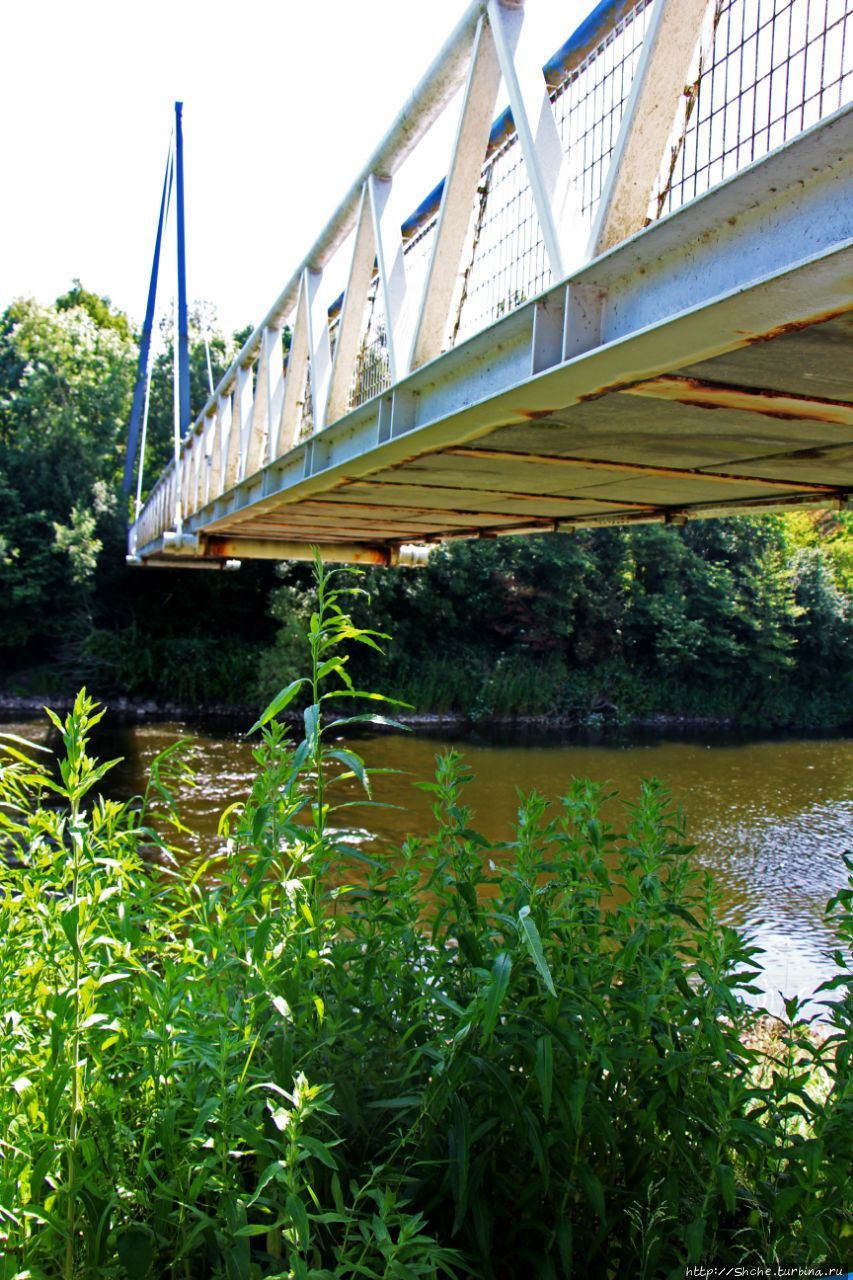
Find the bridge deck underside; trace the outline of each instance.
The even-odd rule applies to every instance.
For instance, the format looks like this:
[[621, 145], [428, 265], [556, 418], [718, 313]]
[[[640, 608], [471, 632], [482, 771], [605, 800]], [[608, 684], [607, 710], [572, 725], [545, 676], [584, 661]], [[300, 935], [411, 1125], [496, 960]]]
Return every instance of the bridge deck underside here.
[[827, 505], [853, 487], [853, 317], [846, 315], [747, 345], [714, 358], [668, 370], [666, 374], [548, 411], [516, 407], [513, 420], [462, 444], [415, 453], [393, 464], [355, 475], [331, 474], [326, 488], [318, 476], [309, 496], [281, 495], [237, 511], [207, 528], [213, 554], [239, 554], [239, 540], [394, 543], [543, 530], [601, 523], [717, 514], [766, 506]]

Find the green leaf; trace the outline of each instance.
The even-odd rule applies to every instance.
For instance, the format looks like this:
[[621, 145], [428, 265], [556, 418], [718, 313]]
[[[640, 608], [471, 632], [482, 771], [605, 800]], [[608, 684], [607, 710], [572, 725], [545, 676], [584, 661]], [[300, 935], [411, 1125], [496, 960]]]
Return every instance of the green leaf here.
[[337, 852], [340, 856], [380, 870], [384, 870], [385, 864], [381, 861], [366, 854], [353, 845], [341, 842], [336, 842], [329, 846], [333, 852]]
[[308, 682], [304, 677], [292, 682], [278, 693], [268, 705], [257, 720], [248, 731], [249, 735], [264, 726], [285, 708], [289, 705], [301, 687]]
[[221, 1099], [217, 1096], [208, 1099], [201, 1107], [195, 1119], [192, 1131], [192, 1136], [197, 1136], [202, 1132], [206, 1124], [219, 1108], [221, 1104]]
[[[345, 669], [346, 658], [339, 656], [334, 656], [322, 664], [319, 668], [316, 675], [317, 681], [320, 682], [333, 672], [338, 674], [345, 683], [348, 688], [352, 689], [352, 681]], [[333, 692], [330, 696], [335, 696]]]
[[320, 719], [320, 707], [316, 704], [312, 704], [305, 709], [303, 715], [305, 730], [305, 741], [308, 745], [309, 751], [313, 750], [316, 743], [319, 731]]
[[359, 781], [368, 796], [371, 794], [369, 778], [362, 758], [354, 752], [338, 748], [327, 752], [327, 758], [334, 759], [346, 766]]
[[572, 1276], [573, 1236], [572, 1224], [570, 1217], [563, 1217], [558, 1223], [556, 1230], [556, 1235], [561, 1265], [565, 1277]]
[[397, 1097], [369, 1102], [365, 1105], [370, 1109], [403, 1109], [415, 1106], [420, 1106], [422, 1100], [420, 1095], [402, 1095]]
[[584, 1076], [579, 1075], [570, 1081], [568, 1088], [568, 1097], [569, 1109], [573, 1125], [576, 1131], [580, 1130], [583, 1105], [586, 1094], [587, 1083]]
[[597, 1175], [584, 1164], [580, 1164], [577, 1169], [578, 1180], [587, 1198], [601, 1221], [605, 1221], [605, 1203], [603, 1186]]
[[299, 1139], [299, 1145], [309, 1154], [331, 1169], [337, 1170], [337, 1163], [328, 1146], [317, 1138], [307, 1135], [302, 1135]]
[[487, 990], [482, 1027], [484, 1037], [490, 1036], [495, 1028], [500, 1009], [509, 987], [512, 965], [511, 958], [507, 952], [502, 951], [495, 957]]
[[452, 1102], [453, 1122], [448, 1134], [449, 1166], [455, 1210], [452, 1235], [458, 1231], [465, 1217], [467, 1209], [469, 1185], [468, 1177], [470, 1154], [470, 1118], [467, 1105], [458, 1095], [454, 1095]]
[[726, 1164], [718, 1164], [715, 1168], [718, 1183], [725, 1207], [729, 1213], [734, 1213], [736, 1201], [735, 1186], [735, 1177], [733, 1168]]
[[778, 1222], [786, 1221], [790, 1217], [791, 1212], [802, 1198], [803, 1194], [800, 1186], [788, 1186], [777, 1193], [773, 1200], [771, 1208], [772, 1219]]
[[382, 702], [391, 705], [399, 706], [408, 709], [414, 709], [413, 704], [377, 693], [363, 690], [340, 690], [335, 692], [335, 697], [350, 697]]
[[545, 1034], [537, 1039], [536, 1048], [535, 1075], [540, 1088], [542, 1099], [543, 1117], [547, 1121], [549, 1117], [551, 1106], [553, 1086], [553, 1047], [550, 1035]]
[[698, 931], [702, 928], [695, 915], [686, 908], [677, 902], [669, 901], [664, 905], [668, 913], [676, 915], [684, 920]]
[[253, 844], [258, 844], [272, 812], [273, 807], [271, 803], [267, 803], [259, 806], [254, 815], [252, 821], [251, 840]]
[[[285, 1176], [283, 1169], [283, 1162], [279, 1160], [274, 1160], [267, 1165], [260, 1177], [254, 1193], [247, 1203], [247, 1207], [254, 1205], [271, 1181], [283, 1181]], [[246, 1230], [241, 1234], [247, 1234]]]
[[698, 1263], [701, 1259], [706, 1225], [703, 1217], [698, 1217], [686, 1228], [684, 1233], [688, 1251], [687, 1261], [692, 1264]]
[[329, 728], [336, 728], [343, 727], [353, 724], [369, 724], [393, 728], [405, 732], [411, 732], [410, 726], [396, 719], [372, 713], [365, 713], [357, 715], [337, 718], [329, 724]]
[[60, 913], [60, 925], [75, 955], [80, 955], [78, 940], [78, 930], [81, 902], [77, 900]]
[[294, 1194], [289, 1194], [286, 1201], [286, 1210], [298, 1234], [300, 1247], [303, 1252], [307, 1251], [310, 1239], [310, 1228], [308, 1216], [305, 1208], [300, 1199]]
[[556, 996], [556, 991], [537, 927], [530, 915], [530, 907], [526, 905], [518, 912], [518, 926], [533, 961], [547, 989], [551, 995]]
[[[24, 747], [29, 751], [31, 750], [38, 751], [48, 754], [54, 754], [50, 749], [42, 744], [11, 732], [4, 731], [0, 733], [0, 739], [4, 742], [14, 742]], [[19, 753], [13, 752], [17, 758], [23, 758], [29, 763], [30, 761], [28, 756], [19, 757]]]
[[119, 1232], [116, 1242], [116, 1248], [120, 1262], [129, 1280], [144, 1280], [149, 1275], [157, 1250], [156, 1235], [146, 1224], [132, 1224]]

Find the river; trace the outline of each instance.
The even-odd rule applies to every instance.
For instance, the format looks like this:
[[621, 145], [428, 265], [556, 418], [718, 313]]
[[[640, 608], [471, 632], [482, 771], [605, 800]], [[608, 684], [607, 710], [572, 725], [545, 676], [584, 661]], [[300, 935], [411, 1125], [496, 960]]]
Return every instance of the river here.
[[[829, 953], [837, 944], [824, 919], [825, 902], [847, 882], [841, 852], [853, 848], [853, 738], [793, 738], [656, 737], [578, 741], [540, 731], [469, 735], [463, 740], [449, 732], [384, 733], [361, 737], [356, 746], [369, 765], [401, 771], [377, 778], [376, 797], [400, 808], [363, 810], [364, 836], [392, 842], [430, 829], [430, 798], [412, 784], [432, 776], [436, 754], [452, 746], [462, 750], [475, 775], [466, 797], [474, 812], [473, 825], [494, 840], [509, 838], [520, 788], [558, 798], [576, 775], [606, 781], [627, 801], [636, 798], [641, 778], [662, 778], [685, 813], [696, 864], [711, 871], [721, 893], [723, 920], [748, 931], [763, 949], [765, 1003], [778, 1009], [780, 993], [806, 996], [835, 971]], [[215, 849], [218, 817], [224, 806], [245, 795], [254, 770], [250, 745], [234, 730], [169, 723], [143, 723], [100, 731], [97, 746], [101, 757], [124, 757], [111, 778], [111, 793], [124, 798], [141, 790], [151, 757], [188, 732], [195, 737], [195, 786], [181, 788], [182, 812], [202, 845]], [[45, 737], [44, 723], [29, 721], [1, 727], [31, 738]]]

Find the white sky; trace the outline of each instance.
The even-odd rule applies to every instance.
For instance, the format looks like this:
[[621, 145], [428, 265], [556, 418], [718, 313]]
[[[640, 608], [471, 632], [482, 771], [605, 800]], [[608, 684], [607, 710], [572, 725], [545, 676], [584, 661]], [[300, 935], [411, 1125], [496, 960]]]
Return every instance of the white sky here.
[[[316, 238], [466, 8], [468, 0], [244, 0], [239, 6], [218, 0], [149, 0], [142, 6], [123, 0], [45, 0], [3, 6], [3, 182], [0, 191], [0, 309], [19, 294], [49, 302], [69, 287], [74, 276], [140, 321], [144, 312], [163, 174], [175, 100], [184, 101], [188, 297], [212, 301], [225, 330], [259, 322]], [[543, 63], [593, 6], [593, 0], [527, 0], [528, 19]], [[445, 171], [440, 157], [422, 178], [412, 209]]]

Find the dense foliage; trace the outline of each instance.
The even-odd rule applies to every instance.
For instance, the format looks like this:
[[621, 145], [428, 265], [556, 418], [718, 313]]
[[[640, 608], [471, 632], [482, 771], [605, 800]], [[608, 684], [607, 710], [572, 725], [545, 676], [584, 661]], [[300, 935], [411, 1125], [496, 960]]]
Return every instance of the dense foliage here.
[[[522, 798], [510, 858], [496, 867], [464, 804], [465, 764], [455, 754], [438, 761], [433, 835], [373, 858], [342, 837], [353, 779], [369, 791], [370, 773], [339, 736], [378, 701], [352, 687], [345, 649], [377, 642], [346, 617], [346, 591], [318, 569], [317, 608], [309, 624], [310, 674], [282, 689], [260, 719], [259, 773], [248, 804], [225, 815], [226, 849], [174, 875], [158, 809], [174, 820], [168, 773], [184, 766], [175, 752], [155, 763], [147, 796], [131, 806], [92, 798], [107, 767], [89, 759], [86, 739], [99, 714], [83, 694], [63, 725], [58, 778], [6, 740], [0, 811], [6, 858], [0, 861], [0, 1107], [2, 1280], [130, 1277], [327, 1280], [473, 1275], [482, 1278], [632, 1275], [681, 1279], [687, 1263], [849, 1266], [853, 1247], [853, 883], [828, 906], [839, 940], [824, 1042], [812, 1033], [795, 1000], [766, 1051], [754, 1042], [759, 1015], [744, 1002], [758, 953], [741, 934], [716, 922], [713, 888], [690, 870], [683, 834], [660, 787], [648, 783], [618, 832], [602, 821], [598, 789], [576, 781], [555, 808], [536, 793]], [[305, 692], [304, 737], [291, 747], [276, 717]]]
[[[849, 513], [796, 515], [692, 523], [684, 528], [642, 527], [523, 539], [488, 539], [442, 547], [424, 572], [376, 570], [369, 578], [371, 601], [358, 618], [396, 636], [381, 678], [422, 711], [448, 710], [476, 717], [525, 713], [590, 722], [668, 714], [723, 717], [759, 724], [849, 724], [853, 707], [853, 518]], [[297, 566], [276, 579], [272, 565], [248, 562], [237, 575], [127, 570], [124, 564], [126, 505], [119, 486], [137, 353], [127, 317], [77, 283], [50, 308], [20, 299], [0, 317], [0, 657], [7, 689], [60, 693], [84, 679], [100, 695], [178, 701], [186, 706], [251, 700], [277, 688], [293, 665], [303, 620], [311, 611], [310, 572]], [[165, 330], [158, 343], [153, 380], [146, 485], [172, 454], [171, 339]], [[190, 319], [191, 392], [195, 410], [209, 393], [204, 314], [198, 308]], [[224, 371], [246, 332], [227, 338], [212, 329], [207, 343], [214, 380]], [[361, 665], [366, 680], [378, 675], [369, 662]]]
[[[356, 615], [395, 636], [381, 674], [393, 692], [425, 710], [459, 710], [474, 718], [523, 712], [591, 723], [665, 714], [721, 717], [759, 724], [839, 724], [853, 719], [853, 583], [849, 562], [853, 531], [849, 518], [822, 514], [695, 522], [680, 530], [654, 526], [452, 544], [437, 551], [424, 571], [368, 574], [370, 600]], [[301, 622], [311, 608], [311, 593], [304, 577], [292, 570], [272, 606], [282, 623], [276, 648], [266, 661], [272, 680], [293, 661]], [[366, 680], [379, 677], [376, 662], [362, 664]]]
[[[190, 705], [238, 697], [252, 684], [259, 646], [270, 632], [264, 603], [271, 577], [271, 567], [252, 565], [212, 587], [207, 575], [180, 572], [174, 575], [142, 574], [125, 568], [127, 506], [120, 489], [137, 351], [127, 318], [78, 283], [51, 308], [18, 300], [0, 318], [0, 664], [8, 688], [58, 694], [84, 676], [103, 692], [174, 698]], [[169, 334], [163, 334], [155, 362], [145, 483], [150, 485], [172, 450], [171, 345]], [[208, 375], [200, 312], [191, 318], [191, 388], [197, 406], [206, 399]], [[241, 334], [228, 341], [214, 332], [209, 342], [213, 378], [225, 371]], [[224, 633], [223, 643], [211, 646], [208, 637]]]

